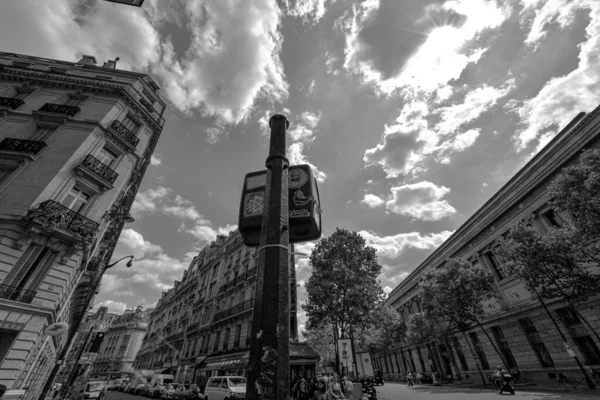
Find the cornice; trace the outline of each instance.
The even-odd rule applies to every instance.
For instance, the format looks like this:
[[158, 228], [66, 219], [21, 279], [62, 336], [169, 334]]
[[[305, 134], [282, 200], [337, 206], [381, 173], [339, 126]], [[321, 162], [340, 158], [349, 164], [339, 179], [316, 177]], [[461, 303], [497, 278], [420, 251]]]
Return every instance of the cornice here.
[[408, 290], [416, 284], [424, 269], [437, 264], [459, 252], [470, 244], [471, 248], [475, 247], [488, 237], [495, 234], [496, 228], [494, 224], [501, 218], [506, 216], [508, 211], [514, 208], [518, 209], [511, 217], [518, 215], [519, 203], [534, 192], [545, 189], [543, 184], [553, 178], [561, 167], [577, 156], [580, 151], [596, 140], [600, 134], [600, 106], [573, 124], [569, 124], [562, 130], [518, 172], [462, 225], [457, 229], [455, 233], [442, 244], [429, 256], [403, 281], [388, 295], [387, 304], [392, 304]]

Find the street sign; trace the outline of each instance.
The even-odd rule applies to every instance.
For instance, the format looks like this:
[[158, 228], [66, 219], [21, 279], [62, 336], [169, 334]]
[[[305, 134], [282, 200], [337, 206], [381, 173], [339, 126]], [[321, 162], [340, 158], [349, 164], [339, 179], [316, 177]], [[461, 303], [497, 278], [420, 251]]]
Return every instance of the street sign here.
[[[288, 177], [288, 199], [290, 232], [289, 237], [289, 243], [295, 243], [315, 240], [321, 237], [321, 214], [319, 194], [316, 180], [309, 165], [289, 166]], [[240, 206], [238, 226], [245, 245], [250, 246], [258, 246], [260, 238], [264, 208], [266, 201], [266, 192], [267, 170], [248, 173], [245, 177]]]
[[63, 322], [60, 322], [52, 324], [45, 328], [45, 334], [49, 336], [56, 336], [60, 335], [65, 332], [69, 329], [69, 325], [67, 323]]

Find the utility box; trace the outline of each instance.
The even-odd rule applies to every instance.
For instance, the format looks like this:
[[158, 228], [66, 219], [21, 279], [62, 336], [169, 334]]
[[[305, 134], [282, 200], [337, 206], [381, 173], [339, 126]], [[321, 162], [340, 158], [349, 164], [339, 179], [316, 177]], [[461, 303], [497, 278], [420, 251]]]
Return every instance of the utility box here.
[[[321, 212], [319, 194], [316, 180], [309, 165], [289, 166], [288, 176], [289, 226], [290, 224], [289, 243], [297, 243], [319, 239], [321, 235]], [[263, 170], [246, 174], [240, 205], [238, 227], [245, 245], [253, 247], [259, 245], [266, 197], [267, 171]]]

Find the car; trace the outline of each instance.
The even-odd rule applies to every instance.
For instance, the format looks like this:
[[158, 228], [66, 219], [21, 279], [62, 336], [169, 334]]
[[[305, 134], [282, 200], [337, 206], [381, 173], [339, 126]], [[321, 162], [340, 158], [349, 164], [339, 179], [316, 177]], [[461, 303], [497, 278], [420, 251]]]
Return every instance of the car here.
[[106, 396], [107, 385], [107, 381], [88, 381], [84, 386], [81, 395], [81, 399], [92, 399], [103, 400]]
[[433, 383], [433, 379], [431, 376], [424, 373], [417, 373], [415, 377], [415, 381], [418, 383], [423, 384], [431, 384]]
[[169, 383], [166, 387], [161, 393], [160, 399], [163, 400], [175, 400], [177, 395], [176, 389], [181, 384], [177, 383]]
[[217, 376], [209, 378], [204, 393], [209, 400], [220, 400], [240, 398], [245, 398], [246, 392], [246, 378], [239, 376]]

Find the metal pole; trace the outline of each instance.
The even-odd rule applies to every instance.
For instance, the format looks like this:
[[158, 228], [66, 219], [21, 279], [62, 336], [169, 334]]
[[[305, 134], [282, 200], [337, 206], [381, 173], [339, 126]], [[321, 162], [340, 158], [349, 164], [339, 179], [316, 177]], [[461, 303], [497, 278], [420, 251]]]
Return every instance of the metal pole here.
[[279, 114], [271, 117], [269, 124], [271, 131], [269, 155], [266, 161], [267, 179], [265, 201], [259, 250], [259, 259], [252, 331], [246, 395], [248, 400], [269, 399], [287, 400], [289, 396], [290, 286], [288, 192], [288, 174], [289, 160], [285, 157], [286, 145], [285, 133], [290, 124], [285, 116]]
[[71, 371], [67, 382], [62, 389], [62, 391], [60, 399], [63, 399], [68, 389], [72, 385], [73, 379], [74, 381], [76, 371], [78, 370], [77, 366], [80, 359], [90, 338], [94, 328], [96, 327], [93, 323], [86, 337], [84, 342], [81, 347], [76, 358], [74, 365]]
[[291, 310], [292, 310], [290, 318], [290, 338], [292, 342], [297, 343], [299, 339], [298, 336], [297, 307], [298, 306], [297, 297], [297, 281], [296, 277], [295, 260], [295, 251], [294, 244], [290, 244], [290, 249], [291, 253], [290, 257], [291, 281], [290, 287], [291, 291]]

